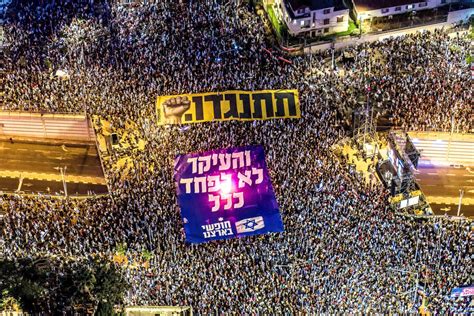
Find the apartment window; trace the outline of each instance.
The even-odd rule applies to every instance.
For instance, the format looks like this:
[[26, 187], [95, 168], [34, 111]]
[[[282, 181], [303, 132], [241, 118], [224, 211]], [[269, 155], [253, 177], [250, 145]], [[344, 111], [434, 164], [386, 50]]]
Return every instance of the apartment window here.
[[407, 10], [410, 10], [414, 8], [414, 5], [408, 5], [406, 6]]
[[329, 32], [329, 28], [324, 28], [324, 33], [328, 33]]
[[341, 23], [344, 22], [344, 16], [339, 16], [341, 17], [337, 17], [337, 23]]
[[326, 25], [330, 24], [330, 19], [324, 19], [323, 22], [324, 25]]
[[384, 8], [381, 10], [382, 14], [388, 13], [390, 10], [389, 8]]
[[427, 6], [427, 2], [423, 2], [419, 4], [420, 9], [422, 7], [426, 7]]
[[395, 11], [401, 11], [401, 7], [395, 7]]
[[441, 0], [441, 4], [446, 4], [448, 2], [445, 0]]
[[305, 20], [301, 22], [301, 26], [302, 30], [304, 28], [309, 28], [310, 26], [310, 20]]
[[316, 12], [313, 12], [313, 25], [316, 21]]
[[331, 9], [324, 9], [323, 12], [323, 14], [329, 14], [331, 11]]

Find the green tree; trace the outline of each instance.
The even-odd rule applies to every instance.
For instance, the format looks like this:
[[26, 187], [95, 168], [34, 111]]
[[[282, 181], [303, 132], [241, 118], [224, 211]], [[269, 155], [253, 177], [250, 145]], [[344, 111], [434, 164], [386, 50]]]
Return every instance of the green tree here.
[[44, 309], [43, 303], [44, 303], [48, 293], [48, 291], [45, 287], [48, 271], [39, 268], [32, 259], [22, 259], [17, 261], [0, 260], [0, 285], [1, 299], [3, 300], [7, 295], [17, 300], [23, 310], [38, 312]]
[[354, 0], [343, 0], [343, 3], [345, 7], [349, 9], [349, 15], [352, 20], [353, 22], [354, 20], [355, 25], [360, 27], [359, 24], [358, 18], [358, 14], [356, 6], [354, 2]]
[[11, 302], [10, 298], [17, 300], [22, 309], [33, 314], [50, 311], [54, 313], [59, 313], [71, 309], [94, 310], [103, 315], [115, 306], [123, 303], [124, 295], [129, 286], [118, 267], [107, 260], [96, 260], [92, 261], [59, 259], [51, 260], [42, 258], [37, 260], [25, 259], [19, 259], [15, 261], [0, 260], [0, 302]]

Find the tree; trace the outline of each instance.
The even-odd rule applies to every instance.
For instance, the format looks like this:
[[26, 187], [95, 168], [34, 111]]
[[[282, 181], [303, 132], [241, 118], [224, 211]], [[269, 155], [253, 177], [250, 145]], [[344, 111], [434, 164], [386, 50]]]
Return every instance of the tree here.
[[41, 270], [36, 266], [34, 261], [28, 258], [16, 261], [0, 260], [0, 290], [2, 294], [1, 298], [2, 300], [7, 297], [11, 297], [17, 300], [23, 310], [35, 312], [39, 312], [45, 309], [42, 303], [45, 302], [45, 298], [47, 297], [48, 291], [45, 287], [47, 279], [47, 271]]
[[8, 290], [3, 290], [1, 294], [0, 309], [0, 311], [19, 311], [21, 310], [19, 302], [13, 297], [9, 295]]
[[0, 260], [0, 302], [12, 302], [11, 298], [17, 300], [22, 309], [33, 314], [48, 312], [57, 313], [80, 309], [96, 310], [99, 315], [109, 315], [114, 306], [123, 303], [124, 295], [129, 286], [118, 267], [107, 260], [101, 259], [90, 261], [79, 259], [69, 259], [59, 258], [53, 259], [41, 258], [36, 260], [28, 259], [18, 259], [14, 261]]
[[350, 18], [354, 21], [355, 25], [359, 26], [358, 15], [357, 9], [355, 4], [354, 1], [355, 0], [343, 0], [343, 3], [345, 7], [349, 9], [349, 14]]

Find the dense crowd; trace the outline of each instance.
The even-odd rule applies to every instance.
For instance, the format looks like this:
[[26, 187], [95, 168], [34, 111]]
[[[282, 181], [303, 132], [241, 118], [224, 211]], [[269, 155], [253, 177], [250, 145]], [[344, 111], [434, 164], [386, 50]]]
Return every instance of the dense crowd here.
[[[353, 60], [338, 59], [336, 72], [328, 62], [330, 51], [303, 57], [287, 57], [291, 63], [282, 62], [267, 40], [261, 19], [245, 6], [236, 8], [233, 1], [165, 1], [128, 8], [104, 1], [64, 1], [60, 4], [37, 6], [38, 1], [17, 1], [5, 27], [7, 43], [4, 109], [53, 112], [86, 112], [108, 119], [119, 130], [128, 119], [137, 123], [139, 136], [146, 141], [145, 151], [129, 151], [134, 165], [126, 178], [113, 165], [120, 155], [114, 154], [106, 165], [107, 178], [112, 189], [111, 196], [79, 200], [62, 200], [45, 197], [0, 197], [0, 206], [6, 213], [2, 235], [5, 242], [3, 255], [10, 258], [40, 255], [114, 256], [118, 244], [126, 244], [128, 257], [135, 257], [146, 249], [154, 254], [149, 266], [123, 271], [132, 285], [125, 302], [132, 305], [190, 305], [201, 314], [219, 313], [270, 314], [377, 312], [407, 313], [421, 304], [421, 292], [429, 298], [429, 309], [439, 314], [450, 313], [453, 306], [447, 298], [452, 287], [473, 283], [472, 242], [473, 227], [468, 222], [443, 219], [413, 219], [394, 214], [387, 204], [387, 193], [381, 188], [368, 187], [357, 173], [331, 152], [331, 146], [345, 136], [344, 125], [351, 110], [356, 109], [368, 91], [373, 105], [391, 117], [393, 124], [406, 129], [427, 130], [451, 130], [451, 116], [459, 133], [472, 131], [473, 88], [465, 57], [470, 42], [464, 35], [451, 37], [443, 31], [405, 36], [350, 48]], [[197, 246], [186, 244], [173, 181], [173, 159], [177, 153], [197, 152], [250, 144], [263, 144], [268, 167], [285, 226], [285, 233], [214, 242]], [[158, 127], [154, 116], [156, 96], [160, 95], [240, 89], [252, 90], [294, 88], [300, 91], [302, 119], [246, 122], [231, 121], [196, 124], [185, 130], [175, 127]], [[67, 80], [53, 77], [57, 69], [67, 72]]]

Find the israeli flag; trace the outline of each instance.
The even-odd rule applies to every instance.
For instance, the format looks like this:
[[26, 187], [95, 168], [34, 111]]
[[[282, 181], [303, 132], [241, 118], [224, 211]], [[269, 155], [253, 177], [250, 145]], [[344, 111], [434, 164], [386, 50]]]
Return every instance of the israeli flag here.
[[252, 232], [261, 229], [265, 227], [263, 217], [260, 216], [256, 217], [248, 218], [235, 222], [237, 233], [243, 233]]

